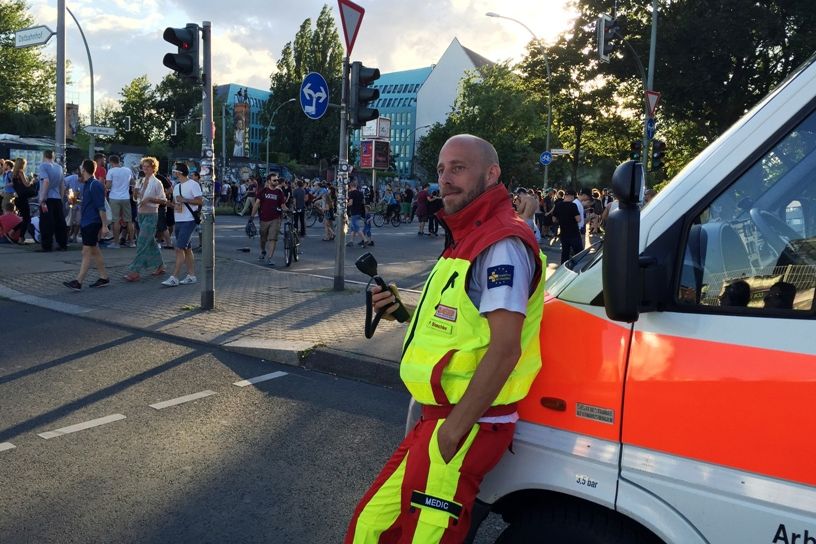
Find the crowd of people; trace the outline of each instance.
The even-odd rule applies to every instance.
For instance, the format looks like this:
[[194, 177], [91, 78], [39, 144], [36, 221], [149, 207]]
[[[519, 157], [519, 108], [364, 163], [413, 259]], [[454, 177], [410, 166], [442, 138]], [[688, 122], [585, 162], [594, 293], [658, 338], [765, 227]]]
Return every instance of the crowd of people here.
[[[176, 249], [174, 272], [161, 284], [171, 287], [197, 283], [191, 239], [199, 221], [203, 199], [199, 175], [182, 162], [174, 164], [170, 178], [159, 173], [159, 161], [152, 157], [143, 157], [137, 177], [114, 154], [108, 158], [98, 153], [93, 160], [86, 158], [75, 172], [64, 177], [62, 167], [54, 161], [54, 152], [46, 149], [34, 179], [26, 175], [26, 159], [2, 160], [3, 170], [3, 214], [0, 218], [0, 240], [4, 243], [24, 244], [28, 236], [40, 244], [39, 252], [66, 251], [69, 243], [82, 243], [82, 260], [77, 278], [64, 284], [71, 289], [80, 290], [91, 263], [95, 264], [99, 277], [90, 287], [102, 287], [110, 283], [99, 246], [104, 245], [108, 248], [132, 247], [136, 249], [136, 255], [128, 267], [124, 280], [138, 282], [144, 272], [159, 277], [167, 272], [160, 248]], [[186, 277], [179, 279], [182, 267], [186, 269]]]
[[[100, 275], [95, 287], [108, 284], [99, 244], [109, 248], [130, 247], [138, 251], [124, 278], [129, 282], [139, 281], [143, 274], [166, 275], [166, 268], [160, 248], [176, 250], [173, 272], [161, 284], [171, 287], [196, 283], [192, 239], [199, 221], [203, 198], [199, 175], [182, 162], [174, 164], [170, 178], [158, 173], [158, 161], [150, 156], [143, 159], [137, 176], [115, 156], [96, 155], [93, 160], [87, 159], [77, 170], [64, 178], [51, 150], [45, 152], [35, 174], [28, 176], [26, 159], [0, 160], [3, 170], [2, 214], [0, 218], [0, 243], [24, 243], [28, 235], [41, 245], [41, 251], [66, 250], [68, 243], [83, 243], [83, 265], [72, 287], [79, 289], [91, 260], [95, 262]], [[269, 173], [261, 187], [259, 176], [251, 175], [239, 184], [216, 181], [214, 189], [220, 204], [244, 202], [239, 214], [260, 218], [259, 259], [272, 267], [283, 211], [291, 210], [293, 222], [301, 237], [306, 236], [306, 213], [318, 213], [323, 225], [323, 242], [336, 239], [337, 188], [325, 180], [296, 178], [289, 183], [276, 172]], [[581, 251], [594, 236], [601, 236], [606, 216], [617, 204], [609, 189], [575, 190], [567, 188], [535, 189], [518, 188], [510, 195], [517, 214], [529, 225], [539, 243], [560, 244], [562, 263]], [[377, 190], [352, 178], [348, 185], [347, 204], [349, 235], [347, 246], [374, 246], [371, 225], [375, 209], [387, 219], [397, 215], [404, 222], [418, 221], [417, 235], [437, 237], [444, 224], [436, 217], [444, 203], [435, 184], [421, 183], [416, 187], [393, 180]], [[103, 209], [95, 208], [101, 188]], [[654, 191], [647, 191], [645, 204], [654, 196]], [[99, 225], [98, 232], [88, 230], [90, 225]]]

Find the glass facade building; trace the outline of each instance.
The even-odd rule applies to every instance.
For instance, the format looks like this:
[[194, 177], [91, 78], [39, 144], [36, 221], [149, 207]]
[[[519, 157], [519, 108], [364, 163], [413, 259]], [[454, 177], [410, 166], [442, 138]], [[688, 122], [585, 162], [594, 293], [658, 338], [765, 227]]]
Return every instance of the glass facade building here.
[[[391, 133], [390, 138], [391, 152], [399, 177], [407, 178], [412, 175], [412, 163], [415, 150], [414, 145], [414, 133], [416, 129], [416, 115], [417, 93], [433, 70], [432, 65], [424, 68], [382, 74], [372, 87], [378, 89], [380, 93], [379, 99], [373, 103], [373, 107], [378, 109], [381, 117], [385, 117], [391, 119]], [[361, 137], [361, 130], [357, 130], [352, 133], [351, 140], [353, 146], [359, 150]]]

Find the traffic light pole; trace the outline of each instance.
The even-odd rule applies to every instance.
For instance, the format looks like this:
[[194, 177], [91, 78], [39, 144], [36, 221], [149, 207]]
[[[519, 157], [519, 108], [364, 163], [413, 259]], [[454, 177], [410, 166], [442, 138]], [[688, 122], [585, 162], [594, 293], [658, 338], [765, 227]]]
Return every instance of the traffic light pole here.
[[346, 192], [348, 177], [348, 137], [347, 118], [349, 66], [349, 56], [344, 57], [342, 73], [342, 85], [340, 109], [340, 137], [337, 174], [337, 218], [335, 232], [335, 252], [336, 250], [334, 284], [332, 288], [336, 291], [344, 291], [345, 241], [345, 228], [347, 220], [347, 196]]
[[213, 194], [215, 169], [214, 164], [214, 144], [213, 103], [212, 88], [211, 21], [204, 21], [202, 31], [203, 53], [203, 101], [202, 105], [203, 115], [202, 139], [201, 178], [204, 201], [202, 217], [202, 261], [201, 266], [202, 272], [201, 309], [206, 310], [214, 309], [214, 261], [215, 255], [214, 232], [214, 209], [215, 195]]

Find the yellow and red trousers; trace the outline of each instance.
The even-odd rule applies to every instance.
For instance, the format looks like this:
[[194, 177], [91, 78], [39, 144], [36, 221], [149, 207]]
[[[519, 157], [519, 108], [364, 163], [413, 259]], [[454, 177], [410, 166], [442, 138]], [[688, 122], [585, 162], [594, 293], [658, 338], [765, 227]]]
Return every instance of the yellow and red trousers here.
[[[400, 445], [364, 496], [354, 512], [345, 540], [345, 544], [451, 544], [463, 542], [469, 531], [473, 505], [484, 477], [498, 462], [511, 444], [516, 423], [499, 423], [477, 422], [462, 440], [453, 458], [445, 464], [438, 447], [437, 434], [452, 406], [424, 406], [421, 419]], [[492, 407], [484, 416], [489, 417], [513, 414], [516, 405]]]

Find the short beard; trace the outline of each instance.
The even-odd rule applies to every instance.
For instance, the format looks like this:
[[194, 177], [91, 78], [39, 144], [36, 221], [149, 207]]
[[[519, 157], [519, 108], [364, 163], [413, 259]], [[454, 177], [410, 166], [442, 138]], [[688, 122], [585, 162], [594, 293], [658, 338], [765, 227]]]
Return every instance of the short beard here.
[[461, 210], [477, 198], [486, 191], [488, 181], [487, 174], [486, 172], [480, 184], [468, 192], [464, 194], [464, 199], [459, 203], [448, 205], [443, 199], [444, 210], [447, 215], [451, 215]]

